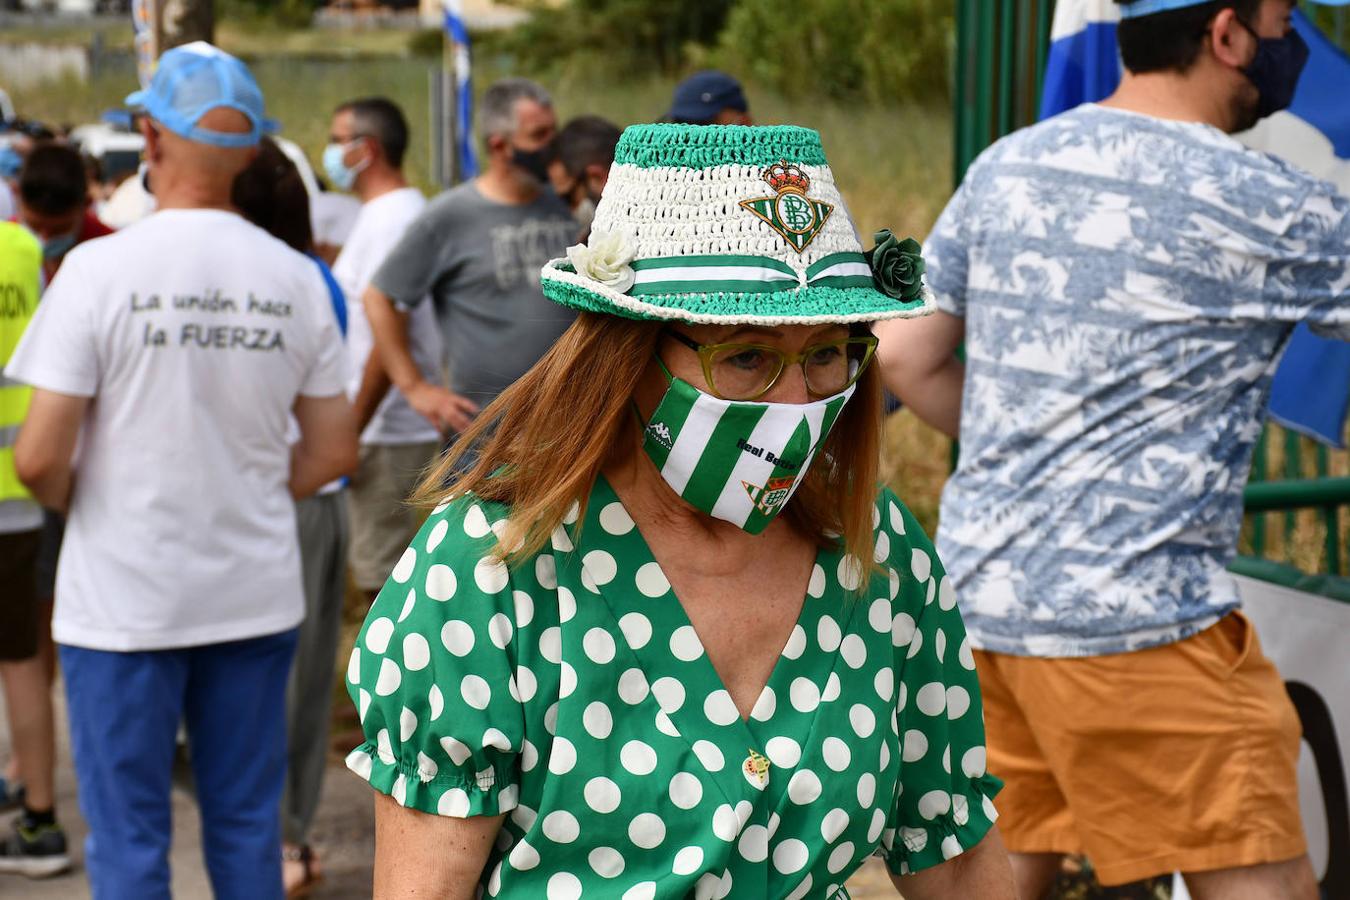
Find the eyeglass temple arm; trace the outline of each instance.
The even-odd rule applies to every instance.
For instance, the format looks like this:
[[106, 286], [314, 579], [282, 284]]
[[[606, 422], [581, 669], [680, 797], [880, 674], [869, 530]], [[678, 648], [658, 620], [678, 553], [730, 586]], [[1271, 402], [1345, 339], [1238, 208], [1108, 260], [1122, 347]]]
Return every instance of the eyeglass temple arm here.
[[666, 328], [665, 333], [684, 345], [697, 353], [701, 351], [704, 345], [698, 343], [688, 336], [674, 329]]

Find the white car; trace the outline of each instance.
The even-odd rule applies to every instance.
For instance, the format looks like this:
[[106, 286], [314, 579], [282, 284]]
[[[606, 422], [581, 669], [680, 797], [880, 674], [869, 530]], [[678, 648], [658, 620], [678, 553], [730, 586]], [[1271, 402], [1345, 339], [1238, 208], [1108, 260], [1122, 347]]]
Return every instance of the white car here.
[[144, 139], [140, 133], [123, 130], [104, 123], [77, 126], [70, 134], [71, 143], [83, 154], [100, 162], [104, 180], [108, 182], [119, 182], [123, 176], [136, 172], [144, 149]]

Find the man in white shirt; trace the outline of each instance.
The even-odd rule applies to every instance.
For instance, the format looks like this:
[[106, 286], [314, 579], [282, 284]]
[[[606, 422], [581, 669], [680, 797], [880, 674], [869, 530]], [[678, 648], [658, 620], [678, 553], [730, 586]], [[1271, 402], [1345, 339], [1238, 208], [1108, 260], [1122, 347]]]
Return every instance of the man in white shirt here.
[[[65, 678], [81, 807], [90, 828], [85, 862], [96, 897], [141, 897], [169, 895], [170, 776], [178, 723], [187, 725], [207, 866], [217, 897], [281, 898], [278, 808], [285, 770], [285, 685], [303, 605], [293, 497], [303, 497], [355, 466], [355, 431], [346, 397], [341, 347], [324, 282], [312, 262], [237, 216], [230, 206], [231, 181], [251, 160], [265, 125], [262, 94], [243, 63], [199, 41], [165, 53], [149, 89], [130, 95], [128, 104], [142, 109], [149, 177], [160, 211], [123, 231], [70, 252], [5, 372], [36, 389], [15, 450], [15, 469], [40, 503], [69, 513], [52, 626]], [[291, 412], [300, 425], [300, 442], [289, 448], [286, 431]]]
[[[353, 191], [362, 203], [360, 214], [335, 264], [333, 272], [349, 298], [349, 390], [361, 431], [360, 463], [348, 493], [351, 528], [350, 563], [355, 583], [372, 601], [421, 523], [406, 502], [424, 467], [437, 455], [442, 435], [395, 390], [383, 370], [360, 299], [382, 262], [427, 204], [423, 194], [407, 182], [401, 166], [408, 143], [408, 123], [399, 107], [383, 97], [352, 100], [339, 106], [333, 116], [324, 161], [325, 174], [338, 187]], [[400, 313], [406, 323], [411, 354], [425, 381], [441, 384], [441, 339], [431, 303], [421, 303]]]

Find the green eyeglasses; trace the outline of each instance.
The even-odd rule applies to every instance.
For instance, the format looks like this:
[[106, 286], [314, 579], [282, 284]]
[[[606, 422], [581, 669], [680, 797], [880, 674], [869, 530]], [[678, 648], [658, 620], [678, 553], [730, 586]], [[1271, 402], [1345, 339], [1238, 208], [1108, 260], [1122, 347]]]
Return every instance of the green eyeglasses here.
[[715, 396], [727, 400], [750, 401], [759, 399], [773, 388], [789, 365], [800, 364], [808, 393], [814, 400], [842, 393], [856, 382], [870, 361], [878, 344], [877, 338], [870, 336], [854, 336], [813, 344], [796, 353], [788, 353], [774, 347], [756, 343], [728, 343], [700, 344], [681, 332], [670, 329], [666, 332], [678, 342], [695, 351], [699, 357], [707, 384]]

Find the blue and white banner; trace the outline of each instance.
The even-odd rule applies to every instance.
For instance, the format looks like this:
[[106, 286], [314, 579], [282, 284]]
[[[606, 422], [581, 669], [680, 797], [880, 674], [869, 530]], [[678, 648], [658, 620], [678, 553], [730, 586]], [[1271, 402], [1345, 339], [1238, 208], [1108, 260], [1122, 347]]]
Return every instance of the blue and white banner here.
[[456, 111], [456, 126], [458, 177], [461, 181], [470, 179], [478, 174], [478, 169], [473, 137], [473, 100], [471, 71], [470, 38], [462, 13], [461, 0], [443, 0], [444, 16], [444, 27], [449, 37], [453, 54], [453, 70], [457, 94]]
[[133, 23], [133, 44], [136, 56], [139, 85], [143, 89], [148, 88], [152, 78], [158, 55], [157, 36], [157, 0], [133, 0], [131, 11]]
[[[1350, 103], [1345, 100], [1350, 78], [1350, 59], [1296, 9], [1293, 24], [1310, 47], [1310, 56], [1290, 109], [1267, 118], [1252, 131], [1236, 136], [1249, 146], [1277, 155], [1332, 183], [1350, 196]], [[1118, 86], [1122, 73], [1116, 40], [1119, 6], [1112, 0], [1059, 0], [1056, 6], [1039, 115], [1044, 119], [1084, 103], [1103, 99]], [[1334, 446], [1343, 447], [1347, 413], [1350, 409], [1350, 343], [1316, 337], [1304, 326], [1297, 327], [1271, 388], [1270, 413], [1279, 423]], [[1320, 0], [1329, 5], [1345, 5], [1349, 0]]]

